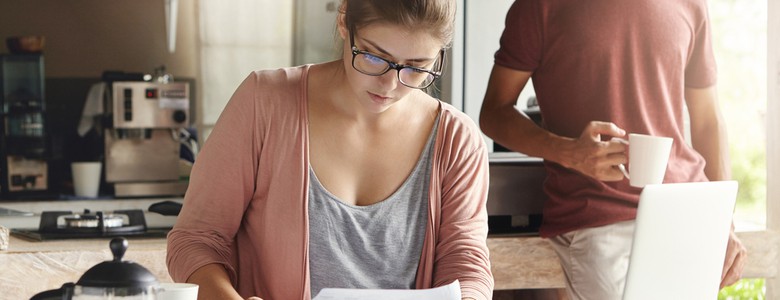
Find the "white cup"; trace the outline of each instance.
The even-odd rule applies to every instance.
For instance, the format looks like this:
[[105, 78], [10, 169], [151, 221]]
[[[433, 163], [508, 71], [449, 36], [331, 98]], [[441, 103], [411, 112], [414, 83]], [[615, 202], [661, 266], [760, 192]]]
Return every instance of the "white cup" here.
[[101, 169], [102, 165], [101, 162], [73, 162], [71, 165], [72, 170], [73, 182], [76, 197], [77, 196], [95, 198], [98, 194], [101, 176]]
[[156, 295], [158, 300], [197, 300], [198, 290], [198, 285], [191, 283], [160, 283], [160, 289]]
[[630, 181], [631, 186], [642, 188], [648, 184], [661, 184], [665, 174], [673, 140], [673, 138], [653, 136], [641, 134], [629, 134], [629, 162], [630, 176], [628, 171], [622, 164], [618, 167]]

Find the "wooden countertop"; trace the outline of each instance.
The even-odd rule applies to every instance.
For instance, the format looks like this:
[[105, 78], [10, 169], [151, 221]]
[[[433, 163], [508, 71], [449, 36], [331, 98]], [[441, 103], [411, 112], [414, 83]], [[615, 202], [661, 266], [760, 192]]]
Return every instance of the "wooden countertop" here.
[[[79, 251], [90, 252], [106, 250], [109, 254], [109, 244], [110, 238], [88, 239], [53, 240], [44, 242], [36, 241], [32, 241], [11, 235], [9, 249], [5, 251], [0, 251], [0, 255], [5, 254], [30, 253], [39, 252], [60, 252]], [[127, 252], [128, 254], [137, 251], [165, 250], [166, 246], [166, 240], [161, 238], [128, 238], [129, 246]]]
[[513, 237], [489, 237], [487, 242], [490, 252], [491, 268], [494, 278], [495, 290], [501, 290], [547, 288], [565, 288], [563, 272], [556, 254], [547, 241], [539, 237]]
[[[112, 259], [112, 255], [108, 246], [110, 239], [63, 240], [39, 242], [25, 240], [11, 235], [8, 251], [0, 251], [0, 283], [1, 299], [28, 299], [37, 293], [46, 290], [59, 288], [63, 284], [69, 282], [76, 282], [86, 270], [101, 262]], [[129, 239], [129, 247], [123, 259], [136, 262], [147, 268], [162, 282], [172, 282], [165, 265], [166, 247], [165, 239], [134, 239]]]
[[[539, 237], [489, 237], [487, 242], [490, 250], [490, 255], [496, 290], [504, 290], [534, 288], [557, 288], [564, 287], [564, 276], [557, 257], [554, 251], [547, 241]], [[780, 233], [768, 231], [760, 232], [737, 232], [738, 236], [748, 250], [748, 257], [743, 274], [743, 278], [769, 278], [777, 276], [780, 265]]]
[[[11, 236], [9, 249], [0, 253], [0, 289], [7, 295], [15, 295], [11, 299], [27, 299], [36, 293], [44, 290], [56, 288], [67, 282], [75, 282], [88, 269], [100, 262], [111, 259], [111, 254], [108, 248], [109, 239], [64, 240], [40, 242], [30, 241]], [[539, 237], [491, 236], [487, 241], [489, 249], [496, 290], [530, 289], [541, 288], [564, 288], [564, 277], [556, 255], [547, 241]], [[737, 234], [749, 250], [749, 255], [744, 274], [745, 278], [775, 277], [778, 271], [778, 248], [780, 248], [780, 235], [773, 232], [741, 232]], [[148, 239], [134, 238], [129, 240], [129, 247], [125, 258], [147, 267], [162, 283], [171, 281], [165, 264], [166, 248], [166, 239]]]

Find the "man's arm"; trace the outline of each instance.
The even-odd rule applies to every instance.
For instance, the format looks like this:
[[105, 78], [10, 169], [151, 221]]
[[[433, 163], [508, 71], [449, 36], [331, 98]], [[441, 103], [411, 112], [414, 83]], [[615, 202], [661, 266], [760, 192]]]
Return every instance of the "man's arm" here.
[[479, 123], [483, 132], [500, 144], [514, 151], [556, 162], [562, 166], [576, 170], [588, 176], [605, 181], [622, 181], [623, 175], [616, 166], [627, 162], [624, 144], [619, 142], [606, 142], [601, 140], [601, 135], [620, 137], [625, 135], [625, 131], [612, 123], [594, 121], [584, 128], [580, 137], [576, 138], [563, 137], [552, 133], [538, 126], [514, 106], [521, 91], [531, 77], [532, 73], [494, 65], [481, 110]]
[[[712, 87], [700, 89], [686, 88], [685, 96], [690, 118], [692, 147], [703, 156], [706, 162], [705, 173], [710, 181], [730, 180], [730, 161], [725, 121], [718, 106], [716, 88]], [[732, 223], [723, 269], [721, 287], [733, 284], [740, 279], [747, 256], [747, 250], [735, 234]]]
[[686, 88], [685, 95], [690, 118], [691, 140], [693, 148], [706, 159], [705, 173], [710, 181], [729, 180], [731, 176], [730, 169], [730, 162], [726, 128], [725, 121], [720, 111], [717, 101], [716, 87], [712, 87], [701, 89]]
[[542, 143], [531, 143], [530, 140], [543, 141], [552, 141], [556, 139], [553, 135], [537, 126], [526, 116], [515, 108], [516, 101], [520, 93], [531, 77], [531, 72], [519, 71], [495, 65], [492, 70], [484, 100], [480, 111], [479, 124], [484, 133], [505, 147], [528, 155], [540, 157], [545, 154]]

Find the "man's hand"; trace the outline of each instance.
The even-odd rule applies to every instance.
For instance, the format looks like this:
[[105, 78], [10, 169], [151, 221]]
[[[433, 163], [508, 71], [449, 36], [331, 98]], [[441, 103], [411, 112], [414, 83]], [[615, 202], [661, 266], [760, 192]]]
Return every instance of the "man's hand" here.
[[602, 141], [602, 135], [617, 137], [621, 137], [625, 136], [626, 132], [614, 124], [607, 122], [591, 121], [583, 131], [579, 138], [568, 143], [560, 149], [560, 155], [557, 162], [566, 167], [573, 169], [598, 180], [605, 181], [618, 181], [623, 179], [623, 173], [619, 170], [618, 165], [627, 163], [626, 147], [626, 143], [617, 139], [606, 141]]
[[729, 238], [721, 281], [720, 288], [736, 283], [741, 278], [747, 256], [747, 250], [736, 235], [732, 226], [729, 234]]

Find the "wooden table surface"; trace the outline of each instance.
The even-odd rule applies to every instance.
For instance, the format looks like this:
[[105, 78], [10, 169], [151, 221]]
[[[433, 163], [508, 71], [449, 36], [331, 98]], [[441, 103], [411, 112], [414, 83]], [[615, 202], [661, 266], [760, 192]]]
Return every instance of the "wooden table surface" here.
[[[86, 270], [101, 262], [113, 259], [109, 247], [109, 239], [62, 240], [41, 242], [30, 241], [11, 236], [8, 250], [0, 251], [0, 299], [28, 299], [37, 293], [46, 290], [59, 288], [63, 284], [69, 282], [76, 282]], [[129, 247], [123, 259], [136, 262], [147, 268], [151, 272], [162, 282], [172, 282], [165, 265], [166, 247], [166, 239], [129, 239]]]
[[[555, 252], [545, 239], [538, 237], [489, 237], [488, 242], [496, 290], [528, 289], [543, 288], [557, 288], [564, 287], [564, 276]], [[743, 274], [743, 278], [764, 278], [777, 276], [780, 265], [780, 234], [773, 232], [737, 232], [738, 236], [748, 250], [748, 257]]]
[[[0, 299], [28, 299], [37, 292], [58, 287], [67, 282], [76, 282], [85, 271], [98, 263], [112, 258], [108, 245], [109, 239], [62, 240], [41, 242], [30, 241], [11, 236], [9, 250], [0, 251], [0, 291], [3, 291]], [[543, 288], [564, 288], [564, 278], [558, 259], [548, 241], [539, 237], [504, 237], [497, 236], [487, 238], [496, 290], [532, 289]], [[780, 237], [777, 233], [767, 232], [743, 232], [737, 234], [749, 250], [749, 255], [744, 274], [745, 278], [775, 277], [778, 270], [778, 250], [780, 243]], [[162, 282], [171, 282], [165, 263], [166, 243], [165, 239], [130, 239], [126, 259], [139, 263], [148, 269]]]

